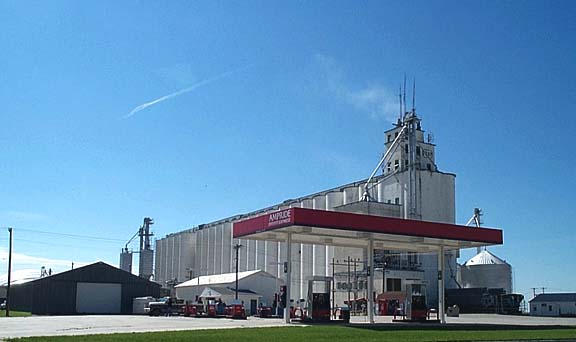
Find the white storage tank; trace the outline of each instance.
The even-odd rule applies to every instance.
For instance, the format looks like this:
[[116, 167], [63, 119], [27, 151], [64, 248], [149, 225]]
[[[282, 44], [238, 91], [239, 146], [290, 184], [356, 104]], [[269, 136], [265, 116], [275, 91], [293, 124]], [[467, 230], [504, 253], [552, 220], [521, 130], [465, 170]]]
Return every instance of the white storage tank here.
[[164, 277], [166, 262], [165, 248], [163, 248], [163, 239], [155, 239], [155, 248], [156, 252], [155, 261], [155, 270], [154, 268], [155, 275], [154, 280], [159, 283], [163, 283], [165, 281]]
[[139, 276], [146, 279], [150, 279], [150, 278], [153, 274], [153, 269], [154, 251], [150, 249], [151, 250], [144, 250], [140, 251], [139, 272]]
[[333, 191], [326, 194], [326, 210], [334, 210], [334, 208], [343, 204], [343, 192], [341, 191]]
[[232, 252], [232, 222], [229, 221], [224, 223], [223, 238], [222, 261], [222, 273], [229, 273], [233, 271], [234, 267], [233, 253]]
[[307, 199], [303, 199], [300, 203], [300, 207], [303, 208], [313, 208], [313, 199], [311, 198], [305, 198]]
[[348, 204], [356, 202], [359, 202], [358, 187], [354, 186], [350, 186], [343, 189], [343, 204]]
[[[326, 210], [334, 210], [334, 208], [343, 205], [344, 195], [343, 191], [332, 191], [326, 194]], [[334, 257], [334, 246], [325, 246], [326, 253], [325, 264], [325, 276], [332, 276], [332, 267], [331, 265], [333, 261]]]
[[125, 249], [123, 249], [120, 256], [120, 269], [121, 269], [127, 272], [132, 272], [132, 252]]
[[217, 225], [212, 225], [207, 228], [208, 237], [207, 246], [208, 257], [207, 255], [207, 274], [209, 275], [216, 274], [215, 265], [215, 253], [216, 239], [216, 235]]
[[[378, 190], [378, 199], [377, 197], [378, 202], [385, 203], [387, 203], [387, 199], [386, 198], [384, 188], [385, 190], [384, 182], [380, 181], [377, 186]], [[391, 204], [391, 201], [390, 202]]]
[[[312, 275], [317, 276], [325, 276], [326, 272], [326, 245], [313, 245], [312, 258], [303, 260], [310, 260], [312, 268], [311, 272], [307, 278], [304, 278], [306, 288], [308, 285], [307, 281], [308, 281]], [[318, 210], [326, 210], [326, 195], [318, 195], [313, 198], [313, 209]]]
[[462, 286], [465, 288], [475, 288], [479, 287], [496, 288], [503, 288], [508, 293], [512, 293], [512, 269], [510, 264], [486, 250], [484, 250], [466, 262], [461, 268], [461, 272]]
[[204, 226], [198, 230], [197, 235], [197, 239], [196, 243], [199, 257], [199, 266], [196, 273], [200, 276], [203, 275], [207, 275], [208, 265], [208, 235], [207, 228]]
[[178, 273], [178, 278], [179, 282], [189, 280], [193, 275], [194, 270], [195, 252], [195, 234], [188, 230], [179, 234], [180, 238], [180, 248], [179, 257], [180, 259]]
[[[223, 241], [224, 225], [222, 222], [212, 228], [215, 232], [215, 239], [212, 245], [214, 249], [214, 260], [213, 258], [214, 266], [214, 274], [219, 274], [223, 273], [222, 268], [223, 259], [222, 261], [223, 250], [224, 246], [223, 245]], [[227, 245], [225, 248], [229, 248]]]

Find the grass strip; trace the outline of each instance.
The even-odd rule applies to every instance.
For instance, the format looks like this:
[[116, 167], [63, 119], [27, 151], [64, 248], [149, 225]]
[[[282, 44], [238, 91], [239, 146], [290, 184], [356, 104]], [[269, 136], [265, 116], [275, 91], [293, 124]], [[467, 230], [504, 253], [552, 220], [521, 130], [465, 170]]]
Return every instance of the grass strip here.
[[165, 341], [169, 342], [200, 341], [204, 342], [243, 341], [257, 342], [284, 341], [324, 341], [328, 342], [341, 341], [384, 341], [388, 342], [403, 341], [417, 341], [421, 342], [434, 341], [487, 341], [576, 339], [576, 328], [559, 327], [555, 328], [521, 328], [489, 330], [479, 328], [469, 329], [395, 329], [361, 328], [341, 326], [311, 326], [305, 327], [243, 328], [239, 329], [203, 330], [142, 333], [130, 333], [99, 335], [42, 337], [34, 337], [8, 340], [6, 341], [33, 342], [73, 341], [88, 342], [111, 341], [111, 342], [122, 341], [136, 342], [143, 341]]
[[[10, 313], [10, 317], [26, 317], [31, 316], [31, 314], [30, 312], [12, 311], [11, 309]], [[0, 317], [6, 317], [6, 311], [4, 310], [0, 310]]]

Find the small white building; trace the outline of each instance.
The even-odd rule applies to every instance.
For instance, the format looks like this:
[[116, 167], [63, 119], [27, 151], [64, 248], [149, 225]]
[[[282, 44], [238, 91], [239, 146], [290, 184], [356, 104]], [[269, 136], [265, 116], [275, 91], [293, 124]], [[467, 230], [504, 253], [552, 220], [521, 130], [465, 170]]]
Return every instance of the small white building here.
[[[261, 303], [268, 306], [272, 306], [275, 293], [279, 293], [280, 286], [284, 285], [284, 281], [268, 273], [261, 270], [238, 272], [238, 280], [239, 300], [244, 300], [246, 309], [250, 312]], [[215, 295], [214, 298], [218, 298], [218, 295], [223, 296], [223, 300], [227, 300], [233, 293], [235, 296], [235, 289], [236, 273], [227, 273], [215, 275], [203, 276], [195, 278], [175, 286], [176, 298], [189, 301], [194, 301], [208, 291], [213, 291]]]
[[529, 301], [530, 305], [530, 316], [550, 316], [554, 317], [565, 316], [576, 316], [576, 293], [549, 293], [547, 294], [540, 294]]
[[[235, 288], [211, 286], [209, 287], [205, 287], [199, 297], [204, 304], [209, 304], [211, 300], [216, 301], [219, 300], [226, 304], [232, 304], [236, 296]], [[257, 308], [260, 303], [262, 303], [262, 296], [255, 293], [249, 290], [238, 290], [238, 300], [244, 303], [247, 315], [255, 315], [257, 312]]]

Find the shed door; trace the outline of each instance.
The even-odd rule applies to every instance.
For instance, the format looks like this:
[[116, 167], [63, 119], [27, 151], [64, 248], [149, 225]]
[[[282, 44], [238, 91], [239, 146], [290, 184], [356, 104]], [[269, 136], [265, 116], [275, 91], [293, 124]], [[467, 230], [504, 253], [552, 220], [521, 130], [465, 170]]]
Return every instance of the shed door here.
[[108, 314], [114, 314], [121, 313], [121, 284], [109, 283], [87, 283], [79, 282], [77, 284], [76, 301], [76, 309], [77, 313]]

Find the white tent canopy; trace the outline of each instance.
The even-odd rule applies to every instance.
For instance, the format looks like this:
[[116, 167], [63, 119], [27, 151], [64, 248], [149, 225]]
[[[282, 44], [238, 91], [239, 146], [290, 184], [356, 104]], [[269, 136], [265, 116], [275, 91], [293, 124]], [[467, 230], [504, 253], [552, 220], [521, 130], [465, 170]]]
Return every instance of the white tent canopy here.
[[[180, 288], [190, 286], [206, 285], [217, 284], [227, 284], [235, 282], [236, 278], [236, 273], [225, 273], [223, 274], [209, 275], [197, 277], [182, 283], [175, 286], [175, 288]], [[251, 270], [251, 271], [238, 272], [238, 277], [239, 281], [246, 278], [256, 274], [260, 272], [273, 276], [261, 270]]]

